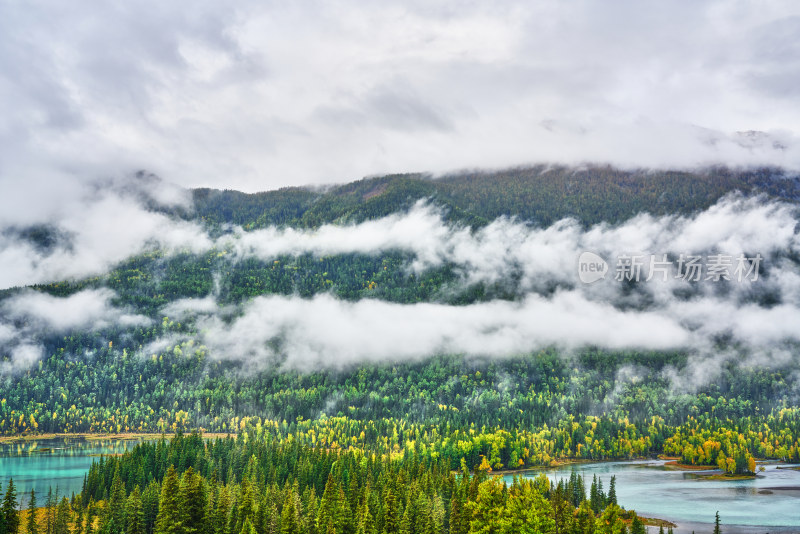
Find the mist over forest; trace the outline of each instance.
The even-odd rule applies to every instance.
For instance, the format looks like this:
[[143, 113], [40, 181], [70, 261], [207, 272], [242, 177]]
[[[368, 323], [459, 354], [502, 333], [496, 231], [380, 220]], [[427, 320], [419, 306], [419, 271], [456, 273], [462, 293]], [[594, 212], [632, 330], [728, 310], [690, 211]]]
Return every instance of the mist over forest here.
[[[567, 367], [596, 352], [612, 355], [651, 354], [640, 362], [619, 355], [612, 388], [598, 400], [613, 404], [620, 388], [636, 387], [644, 377], [656, 377], [673, 396], [716, 388], [725, 373], [756, 369], [778, 373], [793, 386], [772, 400], [795, 398], [800, 316], [797, 213], [799, 177], [778, 169], [677, 171], [626, 171], [604, 166], [578, 168], [542, 166], [487, 172], [461, 172], [444, 176], [400, 175], [370, 178], [330, 188], [290, 188], [253, 194], [205, 189], [183, 190], [143, 171], [94, 192], [59, 219], [43, 224], [5, 227], [3, 257], [20, 270], [4, 272], [0, 325], [3, 379], [12, 392], [21, 375], [38, 382], [52, 359], [90, 364], [99, 358], [144, 367], [167, 358], [191, 367], [181, 386], [206, 387], [215, 375], [231, 377], [236, 385], [286, 372], [291, 376], [330, 372], [335, 381], [364, 368], [379, 370], [399, 364], [423, 366], [442, 357], [470, 366], [508, 366], [542, 350], [559, 356]], [[729, 257], [727, 274], [714, 280], [705, 271], [693, 279], [681, 272], [677, 260], [688, 255]], [[651, 273], [644, 263], [640, 281], [623, 278], [613, 260], [628, 255], [669, 261], [669, 273]], [[587, 250], [609, 260], [609, 271], [604, 278], [588, 285], [579, 279], [578, 256]], [[260, 402], [251, 403], [246, 415], [275, 416]], [[316, 405], [324, 413], [337, 404], [335, 390]], [[146, 373], [159, 382], [170, 379], [155, 367]], [[737, 258], [751, 259], [740, 265], [750, 271], [735, 272]], [[181, 404], [191, 414], [193, 393]]]
[[[456, 3], [405, 0], [388, 6], [343, 0], [307, 3], [215, 2], [64, 5], [0, 2], [0, 252], [0, 534], [631, 534], [709, 532], [796, 530], [800, 522], [782, 509], [800, 490], [800, 343], [800, 68], [800, 7], [791, 1], [565, 3], [548, 0]], [[614, 473], [643, 472], [659, 483], [648, 488]], [[74, 484], [66, 497], [57, 486], [66, 471]]]

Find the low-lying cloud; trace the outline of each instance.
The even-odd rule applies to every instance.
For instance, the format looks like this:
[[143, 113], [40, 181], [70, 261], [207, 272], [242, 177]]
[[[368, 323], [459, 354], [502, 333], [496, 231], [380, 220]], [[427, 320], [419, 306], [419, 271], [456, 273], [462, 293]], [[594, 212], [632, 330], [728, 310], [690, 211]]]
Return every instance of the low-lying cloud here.
[[[316, 230], [266, 228], [250, 232], [238, 231], [217, 241], [216, 246], [233, 252], [236, 259], [255, 257], [267, 261], [281, 255], [312, 254], [318, 256], [353, 253], [376, 254], [399, 250], [414, 256], [409, 268], [417, 273], [446, 263], [454, 265], [466, 284], [501, 282], [517, 276], [520, 293], [539, 292], [554, 285], [578, 285], [577, 259], [584, 250], [597, 253], [610, 262], [611, 274], [601, 283], [578, 288], [595, 299], [614, 300], [624, 286], [615, 281], [615, 259], [624, 256], [642, 256], [642, 280], [648, 276], [650, 256], [671, 258], [675, 269], [680, 256], [722, 254], [735, 263], [741, 255], [750, 260], [760, 254], [763, 259], [761, 267], [771, 273], [768, 281], [762, 276], [758, 284], [727, 284], [726, 289], [739, 294], [769, 288], [793, 298], [797, 296], [798, 269], [787, 256], [800, 249], [796, 205], [731, 193], [706, 210], [690, 216], [656, 216], [642, 214], [618, 225], [600, 224], [585, 230], [576, 220], [566, 219], [545, 228], [531, 226], [522, 221], [502, 217], [480, 229], [448, 225], [441, 210], [426, 201], [419, 201], [410, 211], [354, 225], [325, 225]], [[666, 282], [640, 285], [651, 297], [667, 303], [679, 288], [709, 294], [717, 287], [712, 284], [694, 284], [676, 277], [673, 269]]]
[[[478, 230], [446, 222], [444, 211], [427, 201], [420, 201], [407, 212], [357, 224], [323, 226], [317, 229], [268, 228], [249, 232], [238, 229], [213, 240], [198, 227], [167, 219], [160, 240], [150, 244], [175, 250], [224, 250], [227, 263], [255, 257], [268, 263], [279, 256], [406, 253], [408, 272], [420, 273], [447, 264], [458, 276], [434, 302], [415, 304], [389, 303], [372, 298], [348, 303], [325, 293], [306, 300], [297, 296], [261, 296], [240, 305], [220, 306], [218, 285], [205, 298], [176, 300], [159, 312], [182, 322], [194, 318], [198, 341], [208, 347], [211, 358], [238, 361], [255, 368], [272, 365], [302, 369], [333, 368], [361, 363], [412, 360], [445, 353], [504, 357], [552, 346], [568, 351], [588, 346], [617, 350], [685, 350], [703, 360], [722, 352], [761, 354], [761, 361], [778, 366], [787, 347], [800, 341], [800, 276], [797, 208], [791, 204], [733, 193], [696, 215], [655, 217], [644, 213], [618, 225], [601, 224], [587, 229], [569, 218], [542, 229], [514, 219], [501, 218]], [[113, 308], [109, 289], [87, 290], [62, 299], [26, 290], [1, 304], [0, 343], [13, 347], [15, 361], [29, 361], [37, 332], [75, 328], [97, 329], [109, 324], [136, 325], [147, 319]], [[714, 254], [730, 258], [729, 280], [713, 280], [706, 269], [697, 281], [685, 280], [679, 271], [680, 257], [695, 255], [707, 264]], [[447, 305], [447, 298], [476, 284], [498, 285], [512, 291], [515, 300], [490, 300], [463, 306]], [[647, 282], [649, 264], [644, 260], [639, 281], [623, 280], [618, 258], [637, 256], [667, 260], [670, 266], [663, 281], [659, 275]], [[590, 250], [609, 262], [606, 278], [584, 285], [578, 277], [578, 256]], [[760, 257], [759, 270], [739, 281], [732, 270], [741, 255], [751, 267], [753, 258]], [[93, 241], [78, 242], [88, 246], [87, 251], [71, 251], [75, 258], [91, 257]], [[155, 342], [147, 350], [158, 351], [166, 344]], [[137, 233], [133, 243], [150, 243]]]
[[[602, 224], [585, 230], [575, 221], [563, 220], [547, 228], [538, 228], [504, 217], [479, 230], [447, 225], [439, 208], [422, 201], [407, 213], [349, 226], [323, 226], [318, 230], [268, 229], [225, 236], [216, 245], [233, 251], [234, 261], [254, 256], [268, 261], [280, 255], [361, 253], [374, 255], [401, 249], [412, 257], [407, 269], [419, 272], [448, 263], [462, 276], [454, 292], [476, 283], [515, 284], [516, 301], [497, 300], [456, 307], [443, 303], [401, 304], [369, 299], [347, 303], [324, 293], [313, 298], [258, 296], [235, 313], [229, 308], [220, 311], [213, 296], [171, 303], [163, 312], [175, 317], [195, 316], [201, 339], [214, 358], [241, 361], [253, 366], [278, 365], [304, 369], [422, 358], [434, 354], [451, 353], [502, 357], [554, 346], [568, 351], [589, 345], [608, 349], [685, 350], [704, 360], [721, 350], [723, 342], [732, 352], [759, 352], [767, 362], [778, 363], [787, 343], [800, 343], [800, 277], [796, 255], [800, 248], [795, 205], [732, 194], [706, 210], [691, 216], [638, 216], [619, 225]], [[640, 282], [620, 280], [613, 258], [640, 254], [670, 261], [671, 267], [664, 281], [659, 273], [647, 282], [649, 265], [644, 264]], [[680, 256], [698, 255], [705, 263], [716, 253], [730, 257], [729, 280], [716, 280], [704, 270], [698, 281], [684, 280], [677, 269]], [[587, 249], [609, 259], [609, 275], [594, 284], [582, 284], [578, 277], [577, 257]], [[760, 268], [739, 281], [733, 270], [740, 255], [751, 268], [753, 257], [760, 256]]]
[[115, 293], [107, 288], [84, 290], [66, 297], [58, 297], [30, 290], [26, 290], [0, 303], [0, 310], [3, 318], [28, 327], [59, 332], [75, 329], [95, 330], [115, 325], [124, 328], [148, 323], [149, 319], [137, 314], [130, 314], [112, 305], [111, 301]]
[[30, 290], [25, 290], [0, 302], [0, 373], [29, 367], [41, 358], [44, 348], [41, 342], [43, 337], [71, 331], [94, 331], [111, 327], [118, 327], [122, 329], [150, 324], [151, 320], [144, 316], [129, 312], [113, 305], [114, 292], [107, 288], [83, 290], [67, 297], [58, 297]]
[[[198, 224], [174, 219], [159, 211], [153, 211], [153, 207], [173, 207], [192, 208], [188, 192], [161, 181], [143, 176], [77, 185], [77, 189], [64, 195], [58, 209], [38, 212], [35, 208], [29, 219], [0, 216], [0, 288], [4, 288], [101, 275], [118, 262], [148, 249], [201, 251], [210, 248], [211, 242]], [[22, 235], [31, 225], [49, 234], [46, 246]]]
[[589, 301], [574, 293], [563, 293], [547, 299], [532, 295], [521, 302], [496, 301], [463, 306], [426, 303], [406, 305], [367, 299], [352, 303], [322, 295], [309, 299], [274, 296], [257, 298], [245, 306], [243, 315], [229, 324], [215, 315], [200, 318], [197, 323], [203, 343], [210, 348], [211, 357], [241, 361], [255, 366], [278, 365], [305, 370], [343, 367], [355, 364], [415, 360], [438, 354], [459, 354], [500, 357], [518, 354], [553, 345], [568, 349], [589, 345], [598, 345], [612, 349], [631, 348], [666, 349], [682, 346], [690, 340], [690, 334], [669, 317], [655, 312], [624, 312], [605, 304]]

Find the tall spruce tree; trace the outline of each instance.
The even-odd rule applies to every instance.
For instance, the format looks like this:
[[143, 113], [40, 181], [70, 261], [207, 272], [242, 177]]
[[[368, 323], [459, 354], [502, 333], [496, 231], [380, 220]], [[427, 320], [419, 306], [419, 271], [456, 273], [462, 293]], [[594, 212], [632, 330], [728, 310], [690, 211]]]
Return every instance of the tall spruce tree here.
[[144, 517], [140, 490], [138, 485], [136, 485], [127, 500], [125, 517], [126, 521], [125, 530], [125, 534], [145, 534]]
[[120, 465], [117, 461], [112, 483], [111, 490], [108, 506], [108, 515], [109, 521], [107, 527], [108, 534], [123, 534], [125, 527], [126, 492], [120, 476]]
[[397, 499], [394, 493], [390, 489], [386, 491], [384, 499], [384, 532], [387, 534], [399, 534], [401, 526], [401, 517]]
[[69, 501], [66, 497], [63, 497], [57, 506], [53, 530], [53, 534], [70, 534], [70, 530], [69, 526], [71, 513]]
[[646, 534], [646, 528], [641, 520], [638, 515], [635, 514], [631, 523], [631, 531], [630, 529], [631, 534]]
[[28, 512], [26, 526], [27, 534], [38, 534], [38, 527], [36, 515], [37, 509], [37, 504], [35, 490], [31, 489], [28, 505]]
[[181, 512], [179, 502], [179, 496], [180, 488], [177, 473], [173, 465], [170, 465], [168, 469], [162, 485], [161, 497], [159, 501], [159, 509], [154, 530], [155, 534], [177, 534], [182, 533]]
[[180, 509], [179, 513], [181, 520], [182, 530], [184, 534], [195, 534], [203, 528], [203, 520], [205, 505], [205, 491], [202, 478], [196, 473], [191, 466], [182, 474], [180, 486], [178, 504]]
[[612, 475], [610, 482], [607, 500], [607, 504], [613, 504], [618, 505], [617, 499], [616, 492], [616, 476]]
[[291, 488], [287, 486], [286, 493], [281, 514], [281, 534], [300, 534], [300, 524], [296, 498]]
[[2, 522], [0, 526], [3, 530], [4, 534], [19, 534], [20, 521], [17, 507], [16, 488], [12, 479], [10, 479], [4, 496], [0, 513], [2, 516]]

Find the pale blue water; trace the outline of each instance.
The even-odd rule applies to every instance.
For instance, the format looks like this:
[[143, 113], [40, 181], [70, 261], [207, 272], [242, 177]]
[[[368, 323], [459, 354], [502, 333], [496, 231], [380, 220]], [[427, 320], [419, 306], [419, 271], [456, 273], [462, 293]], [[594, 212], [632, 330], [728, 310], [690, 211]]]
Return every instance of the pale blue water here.
[[[636, 510], [640, 515], [668, 519], [682, 526], [675, 532], [707, 532], [709, 523], [713, 523], [715, 512], [719, 511], [724, 533], [781, 531], [800, 532], [800, 471], [779, 468], [774, 464], [765, 466], [766, 470], [753, 480], [726, 481], [703, 480], [694, 473], [663, 469], [664, 461], [645, 461], [641, 462], [612, 462], [574, 465], [544, 470], [550, 480], [568, 478], [573, 470], [585, 478], [587, 494], [594, 474], [602, 480], [604, 491], [608, 491], [611, 476], [616, 475], [616, 488], [619, 504], [627, 509]], [[512, 476], [505, 476], [506, 482], [511, 483]], [[536, 476], [538, 472], [532, 472], [529, 476]]]
[[99, 455], [123, 453], [137, 444], [140, 440], [86, 440], [82, 438], [58, 438], [56, 439], [22, 441], [11, 443], [0, 443], [0, 481], [4, 494], [8, 480], [13, 477], [19, 499], [25, 508], [31, 488], [35, 490], [39, 507], [43, 504], [49, 488], [58, 489], [60, 496], [70, 497], [72, 493], [78, 494], [82, 489], [84, 477], [87, 473], [92, 462], [99, 459]]

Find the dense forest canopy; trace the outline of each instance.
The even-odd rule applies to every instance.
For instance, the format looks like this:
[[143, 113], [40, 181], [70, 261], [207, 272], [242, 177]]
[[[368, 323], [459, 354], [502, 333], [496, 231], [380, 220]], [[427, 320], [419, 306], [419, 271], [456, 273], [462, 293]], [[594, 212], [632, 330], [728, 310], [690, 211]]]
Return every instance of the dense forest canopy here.
[[[103, 461], [93, 468], [72, 521], [82, 522], [93, 513], [108, 532], [122, 532], [125, 522], [134, 521], [134, 532], [167, 532], [168, 514], [183, 514], [186, 533], [205, 524], [209, 533], [270, 532], [277, 526], [289, 532], [515, 532], [519, 521], [543, 525], [537, 532], [613, 532], [642, 525], [586, 481], [558, 484], [518, 481], [508, 488], [486, 475], [491, 471], [547, 465], [570, 459], [624, 459], [669, 455], [687, 464], [715, 466], [732, 475], [753, 473], [756, 458], [800, 461], [797, 340], [777, 328], [774, 339], [740, 331], [664, 323], [661, 342], [647, 318], [666, 308], [709, 302], [766, 315], [792, 302], [785, 283], [799, 266], [791, 222], [800, 189], [798, 178], [774, 169], [739, 171], [719, 168], [696, 173], [541, 166], [492, 173], [466, 172], [440, 177], [401, 175], [372, 178], [325, 190], [294, 188], [255, 194], [204, 189], [193, 190], [191, 207], [150, 204], [148, 209], [203, 228], [205, 247], [153, 247], [113, 265], [106, 273], [2, 290], [0, 305], [0, 435], [67, 432], [224, 432], [240, 438], [206, 444], [195, 437], [141, 447], [123, 459]], [[662, 293], [622, 282], [599, 296], [554, 269], [533, 270], [517, 251], [541, 241], [554, 247], [567, 236], [576, 243], [615, 242], [627, 228], [660, 227], [675, 240], [721, 212], [776, 225], [759, 286], [690, 284]], [[546, 322], [550, 303], [573, 311], [575, 305], [618, 318], [613, 337], [601, 328], [593, 337], [567, 325], [565, 337], [547, 337], [548, 325], [528, 331], [529, 323]], [[37, 226], [14, 231], [43, 254], [68, 244], [71, 237], [54, 227]], [[169, 499], [194, 492], [203, 495], [196, 511]], [[479, 266], [469, 248], [504, 260]], [[422, 229], [414, 239], [384, 238], [407, 228]], [[506, 344], [506, 340], [528, 335], [544, 341]], [[501, 530], [492, 530], [488, 513], [503, 518]], [[445, 333], [426, 334], [426, 320]], [[427, 312], [434, 319], [402, 322]], [[342, 332], [325, 332], [327, 322]]]
[[537, 166], [493, 172], [465, 172], [446, 175], [437, 178], [416, 174], [368, 178], [341, 186], [318, 190], [295, 187], [255, 194], [207, 189], [193, 189], [195, 213], [183, 216], [197, 216], [212, 224], [233, 223], [250, 229], [273, 225], [293, 225], [307, 227], [338, 221], [354, 222], [384, 216], [409, 207], [420, 198], [431, 198], [448, 209], [450, 218], [480, 226], [500, 216], [516, 217], [545, 227], [563, 218], [572, 217], [587, 225], [603, 222], [620, 222], [642, 212], [658, 215], [679, 213], [684, 214], [708, 207], [726, 194], [736, 190], [748, 193], [763, 193], [791, 200], [800, 200], [800, 178], [779, 169], [735, 170], [724, 168], [710, 168], [701, 172], [673, 171], [625, 171], [610, 167]]

